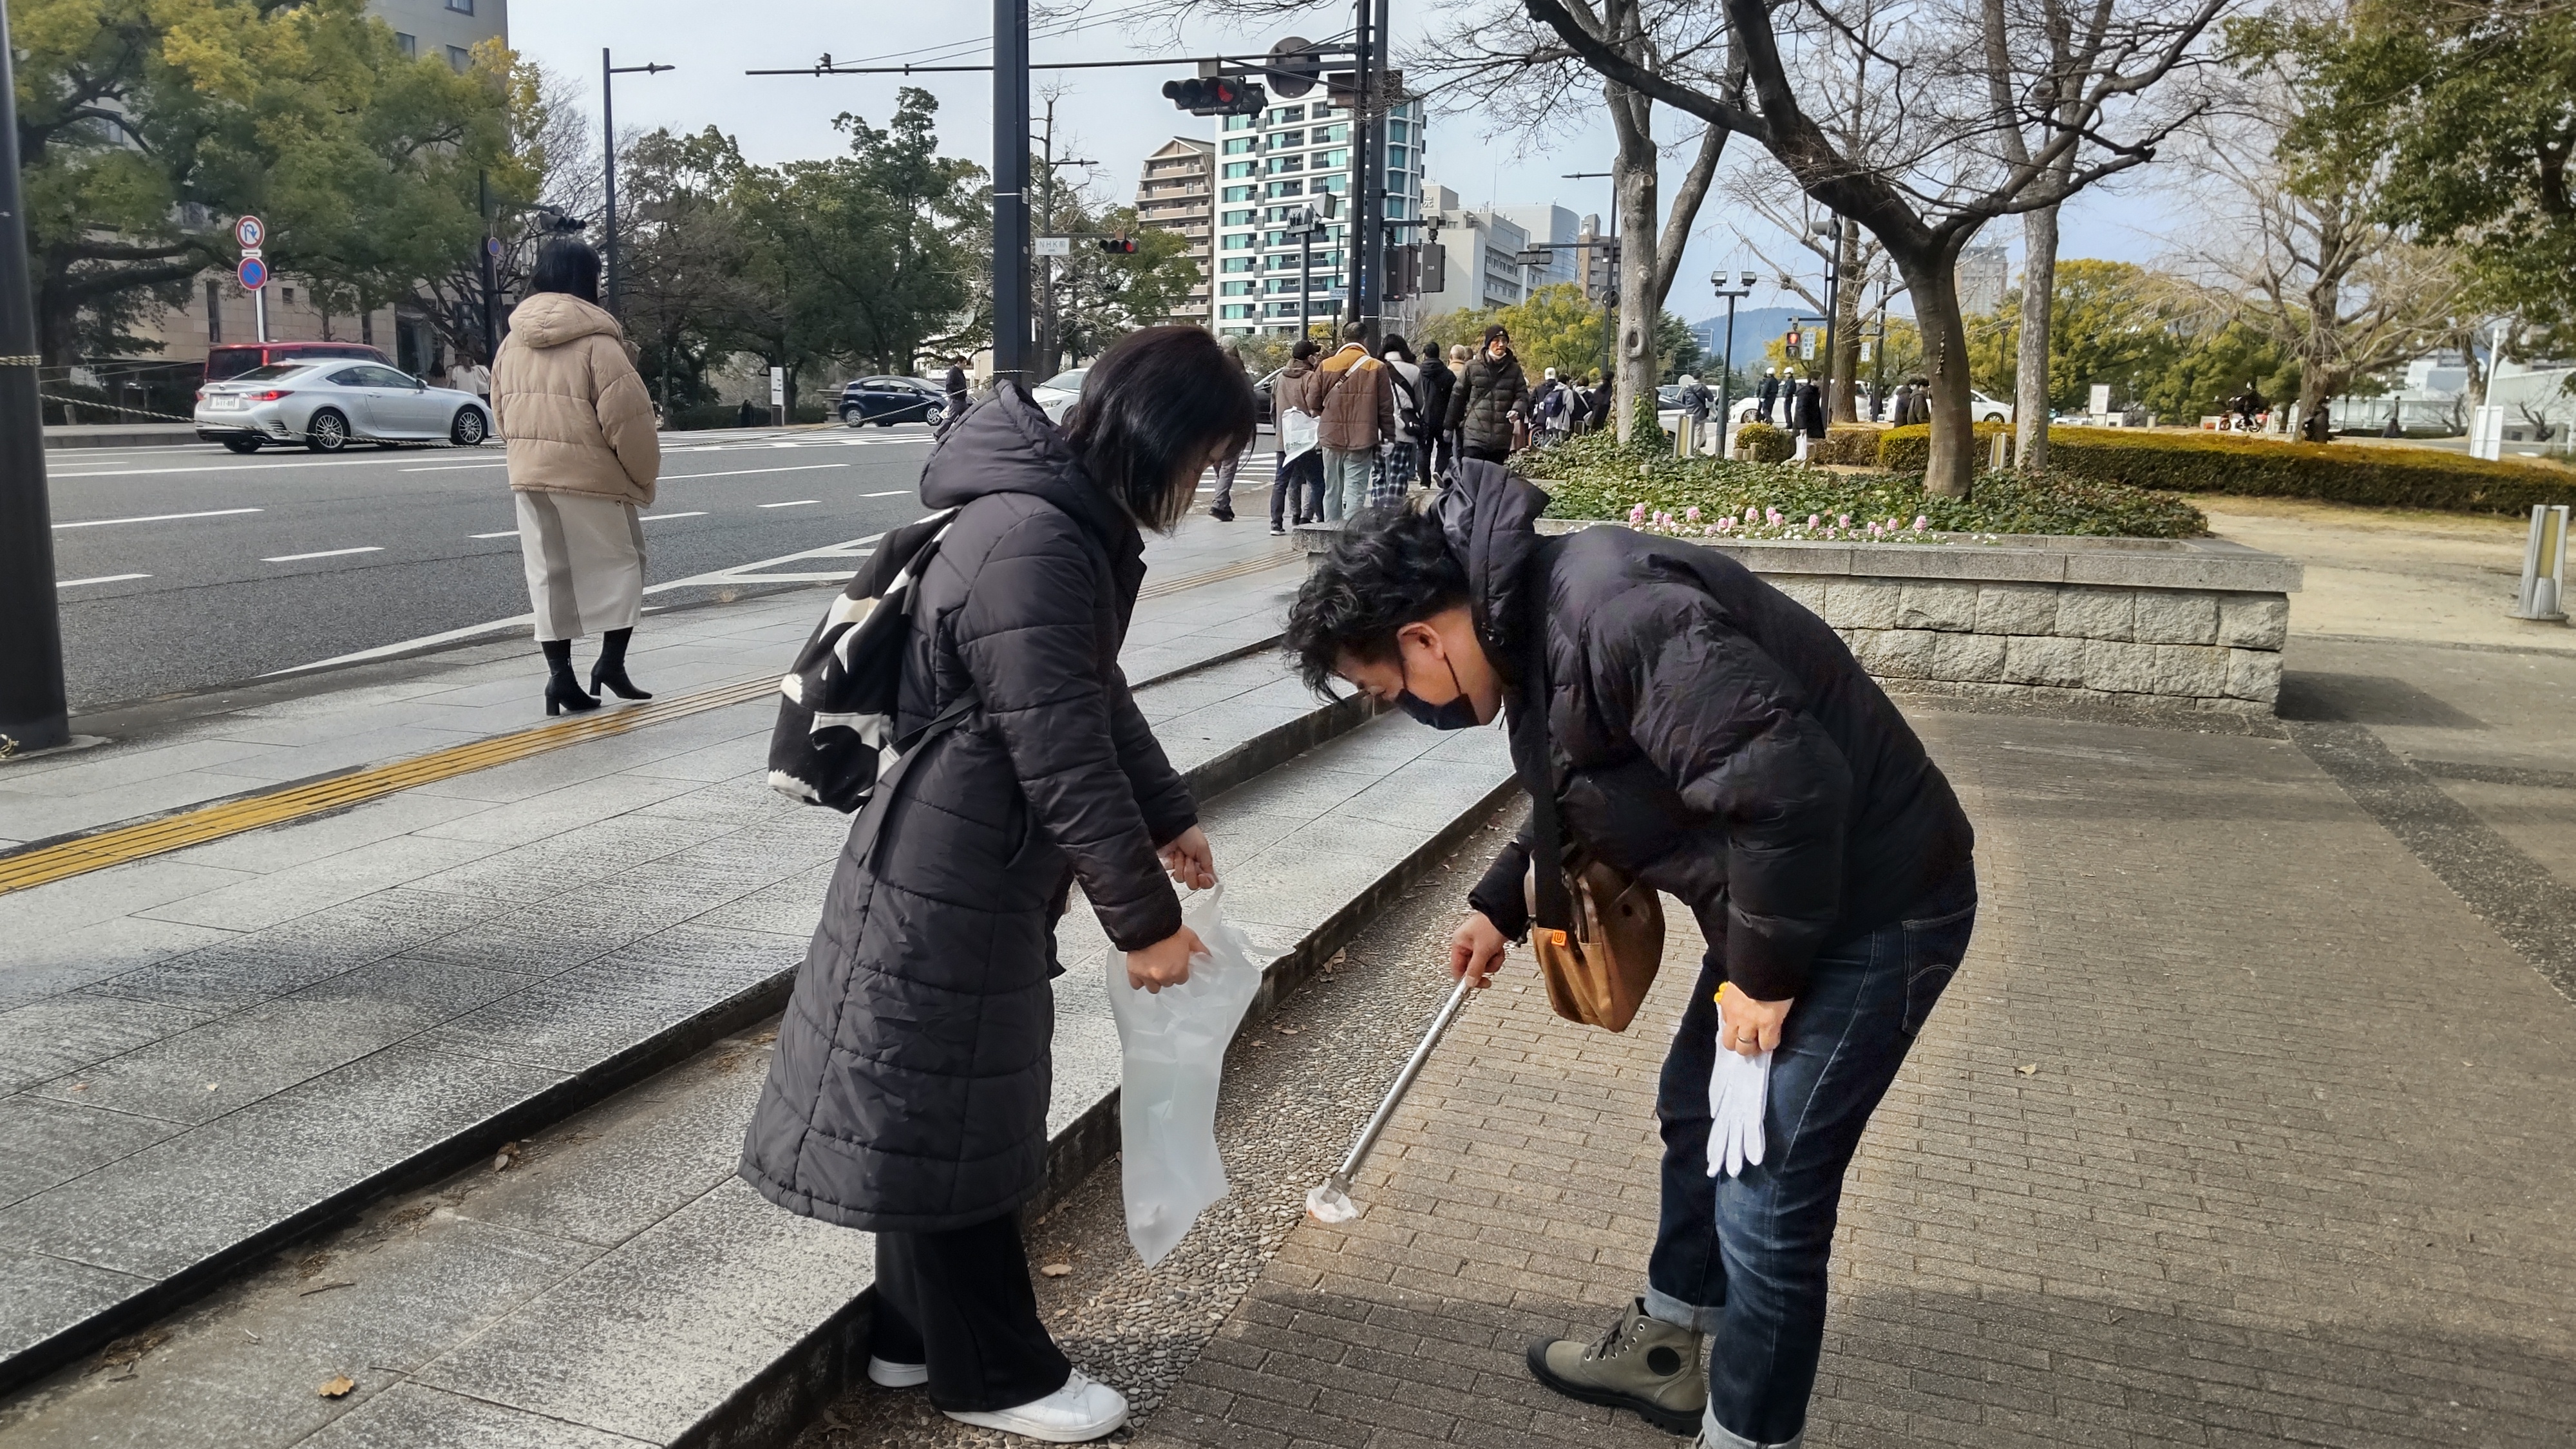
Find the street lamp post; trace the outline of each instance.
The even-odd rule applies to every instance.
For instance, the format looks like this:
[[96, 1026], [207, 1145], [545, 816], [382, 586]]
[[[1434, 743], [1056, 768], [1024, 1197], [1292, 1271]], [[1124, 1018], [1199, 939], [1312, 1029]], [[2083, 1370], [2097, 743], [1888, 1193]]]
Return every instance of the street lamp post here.
[[0, 10], [0, 757], [63, 745], [69, 740], [37, 368], [39, 356], [22, 208], [12, 60], [6, 13]]
[[994, 388], [1013, 381], [1025, 385], [1031, 343], [1029, 258], [1030, 216], [1028, 201], [1030, 109], [1028, 0], [994, 0], [992, 347]]
[[605, 270], [605, 298], [607, 310], [613, 315], [619, 315], [620, 275], [616, 210], [615, 162], [615, 134], [613, 118], [613, 77], [618, 74], [641, 73], [650, 74], [673, 70], [674, 66], [652, 63], [639, 66], [617, 67], [612, 64], [610, 48], [602, 47], [602, 91], [604, 162], [604, 206], [605, 228], [603, 251]]
[[1727, 316], [1719, 398], [1719, 418], [1721, 434], [1721, 457], [1732, 456], [1731, 400], [1732, 364], [1732, 338], [1737, 302], [1751, 294], [1755, 281], [1755, 274], [1748, 270], [1738, 273], [1738, 289], [1730, 290], [1727, 286], [1727, 272], [1720, 270], [1711, 274], [1711, 282], [1716, 294], [1727, 301]]
[[1839, 328], [1838, 300], [1841, 223], [1838, 219], [1813, 223], [1811, 229], [1813, 235], [1828, 238], [1825, 272], [1824, 338], [1825, 384], [1822, 402], [1826, 418], [1835, 415], [1835, 388], [1840, 387], [1847, 395], [1852, 380], [1840, 377], [1838, 368]]

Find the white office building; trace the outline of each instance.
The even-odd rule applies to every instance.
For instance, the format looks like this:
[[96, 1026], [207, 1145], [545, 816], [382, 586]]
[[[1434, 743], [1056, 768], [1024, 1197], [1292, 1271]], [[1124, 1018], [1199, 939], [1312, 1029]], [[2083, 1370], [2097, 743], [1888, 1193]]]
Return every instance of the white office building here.
[[1572, 247], [1583, 238], [1582, 223], [1570, 209], [1551, 204], [1495, 207], [1493, 212], [1522, 229], [1531, 247], [1553, 246], [1548, 264], [1528, 269], [1528, 286], [1532, 289], [1554, 284], [1579, 282], [1583, 275], [1583, 254]]
[[[1331, 105], [1320, 89], [1299, 100], [1275, 105], [1259, 115], [1220, 117], [1218, 134], [1215, 266], [1215, 324], [1219, 334], [1296, 334], [1301, 312], [1319, 322], [1338, 316], [1346, 297], [1355, 153], [1349, 108]], [[1418, 100], [1395, 105], [1385, 120], [1386, 214], [1391, 223], [1422, 217], [1423, 107]], [[1300, 242], [1286, 225], [1291, 209], [1328, 195], [1340, 196], [1340, 214], [1313, 245], [1302, 272]], [[1417, 303], [1390, 304], [1390, 326], [1400, 326], [1418, 314]], [[1420, 240], [1416, 228], [1391, 226], [1385, 235], [1390, 246]]]
[[1529, 234], [1500, 208], [1465, 208], [1454, 189], [1428, 183], [1424, 190], [1425, 215], [1440, 221], [1439, 241], [1445, 252], [1445, 288], [1418, 300], [1420, 315], [1427, 317], [1453, 311], [1515, 305], [1525, 298], [1534, 268], [1521, 267], [1515, 258], [1531, 241]]

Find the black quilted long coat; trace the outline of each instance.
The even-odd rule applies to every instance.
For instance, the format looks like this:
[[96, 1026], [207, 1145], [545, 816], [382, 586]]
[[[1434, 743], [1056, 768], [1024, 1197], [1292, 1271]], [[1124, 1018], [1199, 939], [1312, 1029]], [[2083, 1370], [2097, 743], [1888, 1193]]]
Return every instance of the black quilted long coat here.
[[1077, 879], [1115, 945], [1133, 950], [1165, 939], [1182, 925], [1178, 902], [1155, 851], [1195, 823], [1194, 803], [1135, 706], [1116, 659], [1144, 572], [1140, 532], [1120, 506], [1087, 476], [1063, 438], [1021, 390], [1008, 387], [967, 414], [932, 453], [921, 487], [931, 508], [964, 507], [920, 581], [896, 730], [919, 727], [967, 691], [982, 701], [960, 726], [934, 741], [899, 786], [868, 859], [844, 850], [781, 1028], [775, 1057], [747, 1136], [741, 1174], [771, 1201], [806, 1216], [873, 1231], [932, 1232], [967, 1226], [1015, 1209], [1039, 1188], [1045, 1155], [1053, 1021], [1054, 929]]

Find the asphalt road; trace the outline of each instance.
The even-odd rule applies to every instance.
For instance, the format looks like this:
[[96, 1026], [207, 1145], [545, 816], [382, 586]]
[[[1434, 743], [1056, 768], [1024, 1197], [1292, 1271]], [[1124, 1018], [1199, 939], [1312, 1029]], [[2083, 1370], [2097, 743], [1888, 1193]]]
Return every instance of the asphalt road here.
[[[47, 455], [68, 690], [75, 711], [222, 684], [506, 621], [529, 610], [500, 445], [474, 449], [355, 450], [332, 456], [274, 450], [242, 458], [212, 445], [111, 450], [54, 450]], [[800, 572], [791, 555], [867, 537], [921, 516], [917, 479], [931, 439], [921, 425], [668, 435], [659, 498], [646, 515], [648, 605], [670, 605], [757, 580]], [[850, 571], [853, 559], [810, 560], [803, 571]]]

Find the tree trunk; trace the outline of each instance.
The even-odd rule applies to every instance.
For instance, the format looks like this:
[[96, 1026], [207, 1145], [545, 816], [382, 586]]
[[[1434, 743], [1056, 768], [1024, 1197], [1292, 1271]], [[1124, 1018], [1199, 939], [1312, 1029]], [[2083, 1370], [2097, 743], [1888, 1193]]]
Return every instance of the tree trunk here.
[[1630, 440], [1637, 396], [1654, 396], [1658, 363], [1654, 342], [1661, 301], [1654, 282], [1659, 271], [1658, 156], [1650, 137], [1624, 132], [1614, 180], [1620, 233], [1617, 267], [1618, 331], [1612, 350], [1616, 372], [1613, 415], [1620, 440]]
[[2020, 307], [2015, 406], [2016, 466], [2034, 474], [2047, 466], [2050, 365], [2053, 320], [2053, 284], [2058, 238], [2058, 207], [2050, 206], [2023, 214], [2026, 260]]
[[1857, 422], [1857, 383], [1859, 374], [1860, 316], [1864, 278], [1859, 276], [1860, 248], [1858, 223], [1845, 219], [1839, 222], [1836, 259], [1837, 295], [1830, 332], [1831, 352], [1828, 363], [1829, 422]]
[[1890, 246], [1890, 255], [1908, 284], [1922, 337], [1930, 395], [1931, 431], [1925, 489], [1935, 496], [1965, 498], [1978, 468], [1971, 414], [1969, 364], [1954, 272], [1956, 246], [1936, 247], [1930, 256], [1917, 256]]

